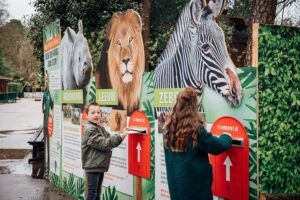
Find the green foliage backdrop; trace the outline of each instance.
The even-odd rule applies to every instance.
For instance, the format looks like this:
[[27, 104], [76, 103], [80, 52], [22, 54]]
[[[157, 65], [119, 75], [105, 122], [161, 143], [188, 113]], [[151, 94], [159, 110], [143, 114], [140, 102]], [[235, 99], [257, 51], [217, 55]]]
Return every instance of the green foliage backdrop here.
[[300, 193], [300, 170], [299, 166], [300, 160], [300, 125], [299, 121], [300, 117], [299, 107], [300, 103], [299, 93], [300, 79], [300, 30], [295, 28], [268, 26], [261, 26], [259, 32], [259, 126], [259, 167], [260, 191], [264, 193]]

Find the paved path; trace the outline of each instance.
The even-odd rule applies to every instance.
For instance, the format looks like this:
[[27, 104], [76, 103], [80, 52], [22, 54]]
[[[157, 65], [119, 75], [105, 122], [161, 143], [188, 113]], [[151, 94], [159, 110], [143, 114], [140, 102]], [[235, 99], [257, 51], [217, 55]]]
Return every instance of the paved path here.
[[27, 130], [34, 129], [38, 127], [42, 124], [43, 120], [42, 107], [42, 101], [34, 101], [34, 99], [27, 99], [23, 98], [19, 100], [18, 99], [17, 103], [10, 103], [0, 104], [0, 130], [2, 131], [21, 130]]
[[10, 175], [4, 174], [6, 175], [0, 175], [0, 200], [18, 200], [22, 199], [23, 200], [74, 200], [75, 198], [69, 196], [59, 191], [48, 183], [46, 180], [40, 179], [34, 179], [29, 176], [23, 175], [16, 175], [8, 174]]
[[35, 179], [31, 178], [32, 166], [28, 164], [28, 160], [32, 155], [27, 153], [33, 148], [27, 142], [36, 130], [43, 122], [42, 105], [42, 101], [34, 101], [34, 99], [26, 99], [24, 98], [17, 101], [17, 103], [10, 103], [0, 104], [0, 200], [16, 200], [20, 199], [31, 200], [73, 200], [74, 198], [69, 196], [55, 188], [45, 180], [41, 179]]
[[23, 98], [14, 103], [10, 103], [0, 104], [0, 149], [30, 149], [32, 148], [27, 142], [32, 135], [39, 126], [43, 124], [42, 101], [34, 101], [34, 99], [27, 99]]

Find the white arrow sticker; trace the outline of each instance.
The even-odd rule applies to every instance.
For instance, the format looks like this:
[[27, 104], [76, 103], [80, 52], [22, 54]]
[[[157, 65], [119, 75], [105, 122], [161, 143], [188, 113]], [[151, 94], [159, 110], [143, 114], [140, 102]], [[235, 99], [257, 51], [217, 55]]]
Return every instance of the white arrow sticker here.
[[223, 164], [224, 165], [226, 166], [226, 181], [230, 181], [230, 167], [233, 166], [231, 161], [228, 155], [227, 156]]
[[137, 162], [140, 162], [140, 151], [142, 150], [139, 142], [138, 143], [136, 148], [137, 150]]

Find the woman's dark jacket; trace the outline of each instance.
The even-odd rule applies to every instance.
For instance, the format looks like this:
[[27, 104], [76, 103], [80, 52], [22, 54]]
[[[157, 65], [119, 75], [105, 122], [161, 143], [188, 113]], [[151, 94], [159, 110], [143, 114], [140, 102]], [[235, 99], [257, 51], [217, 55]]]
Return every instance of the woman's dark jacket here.
[[109, 166], [112, 153], [111, 149], [117, 147], [122, 141], [121, 135], [111, 135], [106, 131], [104, 127], [95, 124], [90, 122], [88, 122], [85, 127], [84, 132], [82, 138], [82, 165], [83, 169], [87, 172], [104, 172], [108, 171]]
[[232, 140], [230, 136], [224, 134], [219, 137], [214, 136], [203, 128], [199, 130], [198, 142], [198, 146], [193, 149], [191, 143], [186, 152], [172, 152], [165, 148], [165, 156], [167, 175], [169, 190], [171, 196], [171, 200], [212, 200], [212, 193], [211, 189], [212, 183], [212, 168], [210, 164], [209, 165], [208, 153], [216, 155], [221, 153], [227, 150], [232, 144]]

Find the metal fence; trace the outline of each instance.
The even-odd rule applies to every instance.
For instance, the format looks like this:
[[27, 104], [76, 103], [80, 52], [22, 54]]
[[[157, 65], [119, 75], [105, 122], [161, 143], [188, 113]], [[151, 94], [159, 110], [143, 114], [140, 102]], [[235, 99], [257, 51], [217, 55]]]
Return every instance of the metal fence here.
[[16, 102], [16, 101], [18, 97], [18, 92], [9, 92], [7, 93], [0, 93], [0, 102]]

